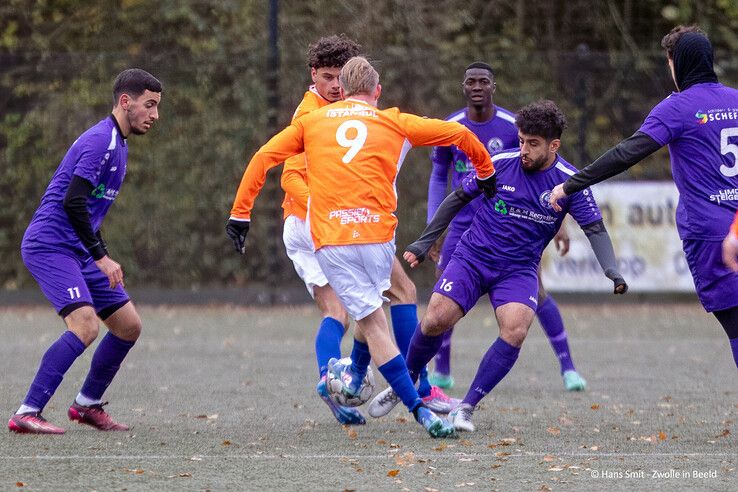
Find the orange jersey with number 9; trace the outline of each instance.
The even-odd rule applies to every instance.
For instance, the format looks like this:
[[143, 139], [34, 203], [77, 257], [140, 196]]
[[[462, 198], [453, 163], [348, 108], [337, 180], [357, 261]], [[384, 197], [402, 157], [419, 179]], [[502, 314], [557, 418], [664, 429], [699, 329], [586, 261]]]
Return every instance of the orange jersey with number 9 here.
[[325, 245], [363, 244], [387, 242], [393, 238], [397, 223], [394, 213], [397, 203], [395, 180], [405, 156], [412, 146], [439, 145], [456, 145], [468, 155], [481, 179], [491, 176], [494, 170], [489, 154], [474, 134], [461, 124], [425, 118], [401, 112], [396, 108], [381, 110], [362, 101], [348, 98], [316, 110], [296, 120], [287, 128], [274, 137], [256, 153], [252, 161], [268, 163], [304, 151], [306, 157], [286, 163], [282, 177], [282, 185], [286, 192], [301, 204], [309, 204], [308, 220], [316, 250]]

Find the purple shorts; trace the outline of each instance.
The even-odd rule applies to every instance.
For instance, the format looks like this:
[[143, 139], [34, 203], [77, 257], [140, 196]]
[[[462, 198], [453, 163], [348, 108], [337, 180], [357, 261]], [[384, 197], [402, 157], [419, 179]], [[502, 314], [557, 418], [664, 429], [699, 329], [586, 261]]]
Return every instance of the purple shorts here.
[[687, 262], [691, 272], [699, 299], [706, 311], [711, 312], [718, 311], [738, 306], [738, 275], [727, 268], [722, 261], [722, 240], [700, 240], [686, 239], [682, 241]]
[[468, 228], [461, 228], [452, 226], [448, 230], [448, 232], [445, 238], [441, 249], [439, 261], [436, 269], [441, 273], [446, 268], [461, 237]]
[[91, 305], [103, 319], [111, 314], [110, 308], [119, 307], [129, 301], [129, 297], [124, 288], [119, 285], [114, 289], [110, 289], [108, 278], [99, 270], [91, 256], [81, 257], [71, 252], [59, 249], [28, 247], [24, 246], [20, 251], [25, 265], [39, 285], [43, 293], [63, 318], [75, 309], [84, 305]]
[[517, 302], [528, 306], [537, 311], [538, 280], [537, 273], [537, 266], [517, 265], [506, 264], [504, 268], [498, 268], [488, 265], [472, 263], [454, 254], [435, 285], [434, 291], [455, 301], [461, 308], [465, 314], [471, 310], [483, 294], [487, 293], [494, 309], [511, 302]]

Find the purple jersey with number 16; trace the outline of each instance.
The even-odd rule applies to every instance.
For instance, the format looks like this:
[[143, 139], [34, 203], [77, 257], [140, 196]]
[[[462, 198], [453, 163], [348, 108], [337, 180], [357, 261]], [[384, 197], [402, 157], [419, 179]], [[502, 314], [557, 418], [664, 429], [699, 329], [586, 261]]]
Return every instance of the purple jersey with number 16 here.
[[[477, 212], [471, 225], [459, 242], [453, 256], [460, 256], [474, 262], [483, 262], [500, 266], [513, 264], [537, 267], [544, 249], [559, 229], [566, 214], [570, 214], [581, 227], [603, 219], [589, 188], [574, 194], [563, 201], [561, 213], [554, 211], [548, 200], [552, 189], [576, 173], [576, 168], [557, 155], [555, 163], [546, 170], [532, 172], [524, 171], [520, 159], [520, 150], [503, 152], [492, 156], [497, 178], [497, 195], [492, 199], [484, 198], [481, 206]], [[473, 172], [461, 182], [464, 190], [471, 195], [480, 195]]]

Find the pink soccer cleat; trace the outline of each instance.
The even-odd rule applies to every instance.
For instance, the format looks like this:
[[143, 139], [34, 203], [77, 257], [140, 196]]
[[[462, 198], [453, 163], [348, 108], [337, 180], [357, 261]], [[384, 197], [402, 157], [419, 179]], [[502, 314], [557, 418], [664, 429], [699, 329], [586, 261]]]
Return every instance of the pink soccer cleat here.
[[66, 430], [50, 423], [43, 418], [39, 412], [34, 412], [30, 413], [16, 414], [9, 419], [8, 426], [9, 431], [17, 433], [36, 434], [64, 434]]
[[109, 414], [104, 411], [102, 407], [109, 402], [88, 406], [82, 406], [75, 401], [70, 407], [68, 411], [68, 416], [70, 420], [83, 424], [89, 425], [103, 431], [125, 431], [129, 430], [129, 426], [113, 421]]

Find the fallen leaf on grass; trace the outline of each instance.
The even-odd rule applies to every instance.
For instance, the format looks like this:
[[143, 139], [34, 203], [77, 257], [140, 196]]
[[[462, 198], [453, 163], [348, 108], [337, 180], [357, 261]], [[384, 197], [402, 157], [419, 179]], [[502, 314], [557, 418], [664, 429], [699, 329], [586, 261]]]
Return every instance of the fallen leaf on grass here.
[[550, 455], [546, 455], [543, 457], [543, 461], [546, 462], [551, 462], [555, 460], [555, 457]]
[[550, 492], [552, 489], [546, 485], [544, 483], [538, 490], [538, 491], [545, 492]]
[[494, 456], [499, 457], [504, 457], [509, 456], [512, 454], [508, 452], [498, 452], [494, 454], [496, 455]]
[[717, 435], [716, 438], [726, 437], [730, 435], [731, 433], [729, 429], [724, 429], [721, 434]]
[[659, 440], [666, 440], [667, 438], [666, 434], [662, 431], [659, 431], [658, 436]]
[[547, 432], [551, 434], [552, 435], [556, 436], [560, 435], [561, 431], [559, 428], [552, 427], [548, 427], [550, 428], [547, 428]]
[[229, 440], [224, 440], [222, 443], [223, 446], [229, 446], [233, 443]]
[[396, 469], [388, 471], [387, 476], [390, 477], [396, 477], [400, 472], [400, 470], [399, 469]]
[[176, 475], [170, 475], [166, 478], [191, 478], [192, 476], [192, 474], [188, 472], [183, 472]]
[[433, 450], [440, 451], [446, 450], [445, 449], [449, 446], [445, 443], [442, 443], [436, 447], [433, 448]]
[[556, 472], [563, 471], [564, 469], [563, 467], [559, 466], [553, 466], [549, 468], [548, 467], [548, 471], [552, 472]]
[[399, 466], [406, 466], [415, 463], [416, 460], [413, 452], [408, 452], [401, 455], [397, 455], [394, 457], [395, 463]]
[[24, 487], [26, 483], [22, 482], [19, 481], [15, 483], [16, 487]]
[[348, 437], [350, 438], [348, 439], [356, 439], [358, 435], [356, 431], [353, 429], [347, 427], [349, 426], [344, 426], [345, 429]]
[[592, 404], [591, 407], [592, 410], [598, 410], [600, 407], [600, 405], [598, 404]]
[[214, 420], [218, 419], [218, 414], [207, 415], [205, 414], [200, 414], [193, 417], [196, 419]]

